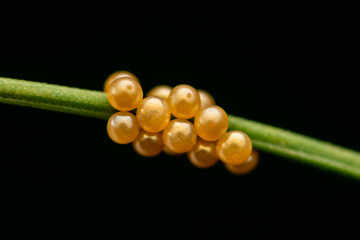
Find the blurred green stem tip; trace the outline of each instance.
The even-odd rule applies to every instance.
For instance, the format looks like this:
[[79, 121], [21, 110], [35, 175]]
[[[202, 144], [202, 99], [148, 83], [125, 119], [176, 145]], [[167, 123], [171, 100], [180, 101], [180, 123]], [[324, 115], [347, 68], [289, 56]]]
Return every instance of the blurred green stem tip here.
[[[254, 148], [289, 159], [296, 161], [301, 162], [346, 176], [358, 179], [360, 180], [360, 153], [352, 150], [296, 133], [261, 123], [245, 119], [240, 117], [229, 115], [229, 130], [240, 130], [247, 133], [252, 140]], [[0, 102], [4, 103], [37, 108], [103, 119], [108, 119], [116, 110], [112, 108], [108, 101], [107, 96], [104, 92], [69, 87], [30, 81], [10, 79], [0, 77]]]

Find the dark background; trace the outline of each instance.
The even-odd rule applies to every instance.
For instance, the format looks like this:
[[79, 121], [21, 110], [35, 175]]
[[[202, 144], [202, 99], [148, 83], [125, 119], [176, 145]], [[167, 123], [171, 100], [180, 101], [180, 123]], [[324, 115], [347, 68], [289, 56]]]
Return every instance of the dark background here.
[[[210, 169], [202, 170], [193, 167], [184, 156], [175, 158], [162, 154], [154, 158], [145, 158], [136, 154], [130, 145], [117, 145], [108, 138], [106, 131], [106, 121], [54, 112], [1, 104], [1, 190], [1, 197], [5, 201], [0, 210], [2, 218], [8, 223], [1, 232], [7, 236], [3, 239], [19, 236], [25, 239], [76, 239], [81, 236], [98, 236], [102, 239], [135, 239], [141, 236], [171, 239], [220, 239], [225, 236], [237, 239], [245, 235], [278, 234], [289, 229], [300, 235], [315, 229], [322, 235], [354, 230], [351, 224], [357, 224], [360, 184], [356, 181], [291, 161], [263, 153], [258, 168], [251, 174], [240, 177], [229, 174], [220, 163]], [[69, 15], [46, 16], [35, 21], [35, 16], [11, 27], [3, 21], [1, 40], [0, 76], [51, 83], [102, 91], [104, 81], [109, 74], [117, 70], [129, 70], [138, 76], [145, 92], [159, 84], [175, 85], [185, 83], [211, 92], [218, 104], [229, 113], [284, 128], [360, 151], [359, 104], [359, 40], [356, 36], [359, 26], [353, 7], [330, 1], [325, 4], [303, 3], [286, 6], [273, 4], [241, 7], [237, 13], [208, 14], [205, 18], [194, 14], [169, 14], [157, 20], [143, 16], [114, 17], [114, 26], [86, 18], [69, 24], [64, 21]]]

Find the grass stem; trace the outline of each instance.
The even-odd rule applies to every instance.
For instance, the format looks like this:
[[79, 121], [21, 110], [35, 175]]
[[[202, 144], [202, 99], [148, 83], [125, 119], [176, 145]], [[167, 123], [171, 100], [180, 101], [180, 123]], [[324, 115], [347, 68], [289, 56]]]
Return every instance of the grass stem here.
[[[360, 153], [349, 149], [293, 132], [235, 116], [229, 115], [229, 130], [242, 130], [249, 135], [253, 142], [254, 147], [266, 152], [297, 161], [306, 163], [313, 166], [338, 173], [342, 175], [355, 178], [360, 180]], [[22, 80], [18, 80], [0, 77], [0, 102], [5, 103], [37, 108], [103, 119], [108, 119], [116, 110], [111, 107], [108, 101], [106, 94], [102, 92], [50, 84]]]

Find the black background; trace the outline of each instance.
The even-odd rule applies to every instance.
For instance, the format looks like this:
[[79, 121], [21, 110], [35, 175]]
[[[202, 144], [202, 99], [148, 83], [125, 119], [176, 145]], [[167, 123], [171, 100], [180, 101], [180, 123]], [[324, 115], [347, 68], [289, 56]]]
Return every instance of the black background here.
[[[211, 92], [218, 104], [229, 113], [284, 128], [351, 148], [360, 150], [359, 129], [359, 89], [356, 85], [360, 78], [358, 23], [353, 7], [334, 2], [323, 4], [317, 2], [280, 6], [272, 4], [242, 7], [237, 13], [209, 14], [205, 17], [184, 13], [180, 15], [170, 13], [158, 20], [135, 14], [129, 17], [120, 16], [110, 20], [114, 26], [86, 18], [69, 24], [64, 21], [69, 15], [46, 16], [30, 22], [25, 20], [13, 27], [3, 22], [1, 41], [0, 76], [51, 83], [102, 91], [104, 81], [109, 74], [117, 70], [128, 70], [138, 76], [145, 92], [159, 84], [175, 85], [185, 83]], [[207, 239], [227, 236], [236, 239], [248, 235], [280, 233], [289, 228], [298, 235], [314, 228], [322, 234], [354, 230], [349, 223], [357, 224], [357, 212], [360, 201], [358, 182], [285, 159], [263, 153], [258, 168], [247, 176], [239, 177], [228, 174], [220, 163], [210, 169], [200, 170], [192, 166], [184, 156], [175, 158], [162, 154], [154, 158], [144, 158], [136, 154], [130, 145], [117, 145], [108, 138], [106, 131], [106, 121], [78, 116], [1, 104], [1, 196], [5, 202], [1, 207], [1, 216], [8, 224], [2, 232], [8, 238], [19, 236], [23, 238], [74, 239], [83, 236], [98, 236], [102, 239], [133, 239], [141, 236], [171, 239]], [[300, 225], [294, 223], [302, 218]]]

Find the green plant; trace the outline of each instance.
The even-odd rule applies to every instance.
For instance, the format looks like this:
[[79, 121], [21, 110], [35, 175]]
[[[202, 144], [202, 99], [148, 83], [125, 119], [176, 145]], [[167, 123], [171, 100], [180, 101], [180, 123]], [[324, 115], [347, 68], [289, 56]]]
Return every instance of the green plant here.
[[[240, 117], [229, 115], [229, 130], [240, 130], [246, 132], [252, 140], [254, 147], [260, 150], [283, 157], [294, 160], [325, 169], [350, 177], [360, 179], [360, 153], [343, 147], [278, 128], [261, 123], [245, 119]], [[108, 101], [107, 96], [104, 92], [95, 91], [42, 83], [4, 78], [0, 78], [0, 102], [5, 103], [38, 108], [104, 119], [108, 119], [116, 110], [111, 107]]]

